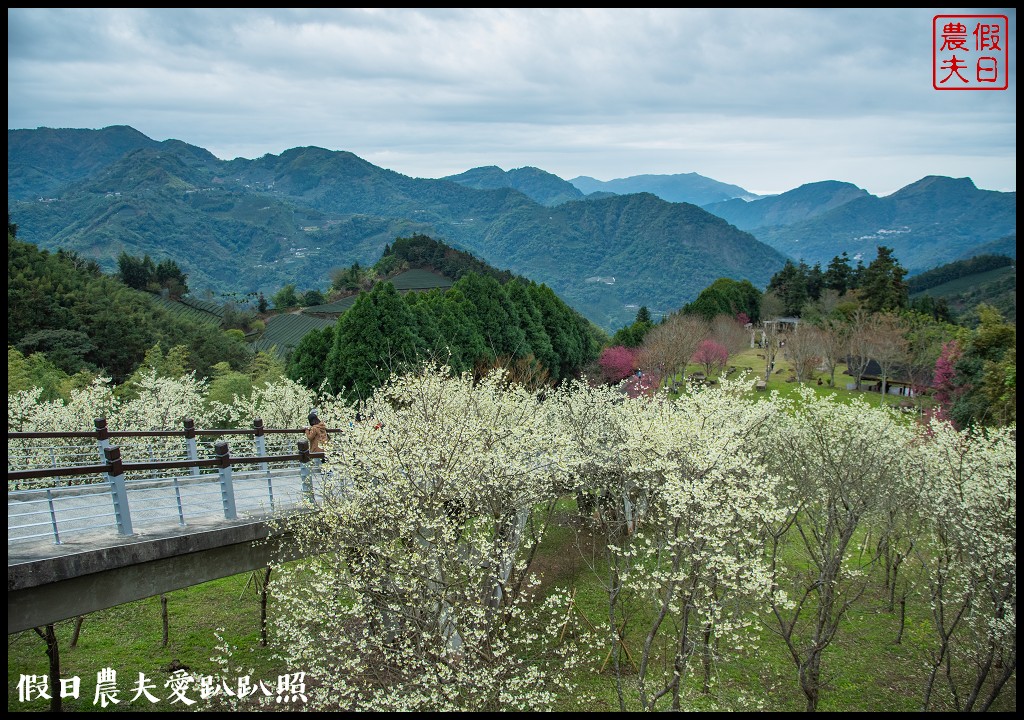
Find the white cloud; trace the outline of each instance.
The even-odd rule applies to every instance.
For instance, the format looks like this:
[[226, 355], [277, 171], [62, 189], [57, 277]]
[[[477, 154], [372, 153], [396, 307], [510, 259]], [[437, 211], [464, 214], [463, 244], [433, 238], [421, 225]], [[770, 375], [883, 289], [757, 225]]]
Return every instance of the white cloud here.
[[1015, 11], [1010, 10], [1011, 85], [1007, 92], [940, 92], [931, 85], [931, 10], [423, 9], [8, 9], [8, 128], [132, 126], [157, 140], [175, 138], [206, 148], [221, 158], [254, 157], [306, 144], [353, 152], [376, 164], [414, 176], [439, 177], [480, 165], [537, 166], [568, 179], [583, 174], [603, 179], [646, 173], [696, 172], [758, 192], [779, 191], [825, 178], [851, 181], [877, 194], [886, 194], [929, 173], [971, 177], [982, 188], [1015, 191]]

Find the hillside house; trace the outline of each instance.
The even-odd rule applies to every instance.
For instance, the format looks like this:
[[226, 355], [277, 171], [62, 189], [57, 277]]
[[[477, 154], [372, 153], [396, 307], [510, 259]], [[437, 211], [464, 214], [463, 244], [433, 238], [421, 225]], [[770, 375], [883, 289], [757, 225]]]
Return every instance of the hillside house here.
[[[893, 367], [886, 378], [887, 394], [906, 397], [914, 397], [931, 387], [932, 377], [931, 369], [922, 369], [915, 372], [906, 365], [898, 364]], [[861, 382], [862, 390], [868, 392], [882, 392], [882, 370], [880, 364], [872, 359], [867, 366]], [[845, 385], [848, 390], [853, 390], [856, 386], [856, 382]]]

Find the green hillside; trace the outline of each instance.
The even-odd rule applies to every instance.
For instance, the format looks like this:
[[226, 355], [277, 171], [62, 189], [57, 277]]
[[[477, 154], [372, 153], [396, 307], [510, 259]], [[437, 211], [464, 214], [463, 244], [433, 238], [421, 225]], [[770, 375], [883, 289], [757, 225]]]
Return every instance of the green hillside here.
[[978, 252], [977, 247], [1016, 232], [1016, 193], [979, 190], [970, 179], [930, 176], [913, 183], [886, 197], [866, 196], [854, 199], [818, 216], [791, 225], [757, 229], [756, 236], [781, 252], [812, 265], [819, 262], [824, 266], [834, 257], [845, 251], [852, 259], [863, 258], [867, 263], [880, 245], [889, 246], [912, 275]]
[[958, 317], [972, 312], [979, 304], [984, 303], [995, 307], [1008, 322], [1015, 323], [1016, 315], [1016, 269], [1014, 264], [958, 278], [936, 286], [925, 289], [911, 295], [912, 300], [925, 296], [945, 300], [953, 315]]
[[220, 325], [223, 315], [223, 308], [215, 304], [184, 298], [177, 300], [159, 297], [154, 297], [155, 302], [173, 316], [177, 317], [186, 318], [194, 322], [204, 323], [215, 327]]
[[430, 270], [420, 269], [411, 269], [389, 279], [398, 291], [421, 290], [426, 290], [451, 287], [453, 281]]
[[[721, 275], [763, 285], [784, 262], [783, 256], [697, 207], [646, 196], [615, 196], [596, 201], [578, 200], [547, 208], [513, 187], [480, 190], [447, 180], [414, 179], [373, 165], [350, 153], [305, 146], [253, 160], [220, 161], [202, 149], [176, 141], [144, 143], [136, 135], [123, 156], [110, 161], [119, 145], [111, 140], [100, 155], [94, 149], [107, 132], [121, 138], [124, 127], [82, 134], [27, 131], [9, 132], [9, 184], [48, 166], [53, 142], [67, 158], [53, 167], [49, 195], [41, 199], [26, 180], [9, 197], [10, 213], [25, 239], [47, 249], [70, 249], [112, 271], [118, 253], [179, 260], [194, 292], [271, 293], [288, 283], [327, 287], [332, 269], [373, 264], [392, 240], [423, 232], [491, 263], [548, 285], [576, 309], [609, 331], [630, 321], [637, 305], [678, 308]], [[555, 177], [534, 168], [510, 171], [510, 183], [531, 191], [542, 186], [566, 188]], [[588, 282], [589, 277], [615, 275], [615, 287]]]
[[321, 317], [303, 313], [290, 313], [270, 317], [266, 322], [266, 328], [258, 340], [252, 343], [254, 351], [269, 351], [274, 350], [282, 358], [299, 344], [300, 340], [311, 331], [334, 325], [336, 317]]
[[8, 345], [25, 355], [40, 353], [59, 371], [71, 375], [79, 372], [104, 374], [121, 383], [136, 370], [154, 346], [160, 344], [163, 353], [180, 344], [187, 350], [187, 369], [196, 371], [199, 376], [207, 376], [216, 363], [227, 362], [235, 369], [250, 360], [251, 351], [242, 340], [219, 329], [220, 319], [207, 309], [178, 302], [171, 303], [149, 293], [130, 288], [111, 275], [103, 274], [97, 265], [67, 250], [51, 253], [8, 234]]

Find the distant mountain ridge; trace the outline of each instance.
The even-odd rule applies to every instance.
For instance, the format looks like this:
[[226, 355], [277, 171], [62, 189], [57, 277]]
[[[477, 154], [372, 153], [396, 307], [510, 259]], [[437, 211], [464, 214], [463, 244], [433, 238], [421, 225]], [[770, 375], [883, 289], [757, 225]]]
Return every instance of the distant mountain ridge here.
[[[514, 188], [477, 189], [455, 181], [411, 178], [376, 166], [348, 152], [306, 146], [255, 159], [220, 160], [203, 149], [175, 140], [156, 142], [124, 126], [99, 130], [9, 130], [9, 210], [22, 238], [43, 248], [73, 250], [111, 269], [119, 252], [177, 260], [196, 290], [271, 292], [292, 281], [301, 289], [327, 287], [331, 268], [373, 263], [394, 238], [422, 232], [548, 287], [606, 331], [631, 323], [639, 305], [670, 311], [685, 305], [716, 278], [726, 276], [763, 286], [786, 259], [778, 252], [695, 205], [667, 202], [650, 194], [574, 200], [548, 207]], [[532, 168], [504, 174], [531, 187], [563, 187], [554, 176]], [[614, 284], [589, 282], [595, 276], [616, 278]]]
[[979, 190], [970, 178], [927, 176], [885, 197], [870, 195], [855, 198], [832, 209], [789, 225], [757, 228], [754, 233], [759, 239], [794, 259], [825, 265], [836, 255], [845, 252], [852, 258], [863, 258], [865, 264], [874, 259], [878, 245], [890, 247], [903, 266], [912, 273], [920, 272], [957, 259], [979, 253], [982, 246], [1016, 232], [1016, 193]]
[[849, 183], [834, 181], [824, 181], [804, 185], [778, 195], [765, 197], [750, 201], [737, 198], [702, 206], [708, 211], [728, 221], [740, 229], [752, 232], [763, 227], [789, 225], [815, 217], [855, 199], [869, 195], [867, 191]]
[[570, 183], [537, 168], [480, 167], [441, 180], [412, 178], [374, 165], [350, 152], [303, 146], [255, 159], [220, 160], [204, 149], [176, 140], [157, 142], [125, 125], [98, 130], [54, 129], [8, 130], [9, 211], [21, 237], [43, 248], [74, 250], [112, 270], [119, 252], [177, 260], [197, 290], [270, 293], [292, 281], [301, 289], [326, 288], [331, 268], [373, 263], [395, 237], [424, 233], [471, 253], [493, 265], [545, 284], [606, 331], [631, 323], [638, 306], [668, 312], [679, 308], [720, 277], [749, 281], [761, 288], [788, 258], [825, 265], [842, 252], [871, 261], [879, 244], [892, 247], [899, 262], [913, 273], [983, 252], [1015, 253], [1015, 194], [981, 190], [968, 178], [926, 177], [882, 199], [839, 180], [811, 183], [775, 196], [737, 199], [744, 190], [691, 173], [671, 176], [636, 176], [622, 180], [689, 183], [719, 193], [719, 200], [703, 204], [668, 200], [652, 192], [616, 194], [577, 178]]
[[463, 173], [442, 178], [469, 187], [482, 190], [488, 190], [504, 188], [511, 188], [521, 192], [542, 205], [553, 206], [569, 201], [583, 199], [585, 194], [568, 182], [555, 175], [534, 167], [526, 167], [505, 171], [495, 165], [470, 169]]
[[55, 195], [70, 183], [83, 179], [116, 161], [132, 150], [160, 147], [160, 143], [127, 126], [112, 126], [102, 130], [41, 128], [34, 130], [8, 130], [8, 199], [27, 200]]
[[738, 186], [725, 183], [692, 172], [688, 173], [667, 175], [645, 174], [604, 181], [585, 176], [575, 177], [568, 181], [585, 194], [597, 192], [611, 192], [617, 194], [629, 194], [647, 192], [669, 202], [686, 202], [701, 206], [716, 202], [720, 202], [736, 198], [752, 200], [762, 197]]

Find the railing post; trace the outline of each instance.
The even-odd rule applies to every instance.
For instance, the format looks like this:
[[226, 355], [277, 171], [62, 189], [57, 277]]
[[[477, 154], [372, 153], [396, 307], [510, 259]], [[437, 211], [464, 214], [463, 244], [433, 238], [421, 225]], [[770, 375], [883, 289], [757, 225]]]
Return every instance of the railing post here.
[[[255, 434], [255, 443], [258, 456], [267, 456], [263, 422], [261, 418], [257, 417], [253, 423]], [[266, 478], [270, 508], [271, 512], [275, 511], [272, 478], [267, 461], [259, 464], [260, 471], [264, 473]]]
[[57, 519], [56, 517], [52, 493], [48, 487], [46, 491], [50, 517], [54, 538], [54, 544], [57, 545], [61, 544], [58, 531]]
[[315, 501], [309, 465], [310, 461], [309, 442], [306, 438], [298, 441], [298, 447], [300, 458], [300, 473], [302, 493], [304, 498], [311, 503]]
[[[266, 456], [266, 447], [263, 420], [257, 416], [253, 422], [255, 437], [256, 452], [258, 456]], [[266, 463], [261, 463], [260, 469], [264, 471], [267, 469]]]
[[[183, 422], [186, 441], [188, 459], [194, 462], [198, 462], [198, 456], [196, 438], [195, 424], [193, 418], [185, 418]], [[198, 466], [193, 466], [190, 470], [191, 476], [198, 476], [200, 473]]]
[[106, 418], [94, 418], [94, 424], [96, 431], [96, 437], [100, 462], [105, 464], [106, 460], [105, 451], [109, 446], [109, 433]]
[[[55, 469], [58, 467], [55, 450], [53, 447], [50, 447], [49, 451], [51, 462], [51, 468]], [[63, 481], [61, 476], [57, 476], [53, 478], [56, 486], [60, 487]]]
[[226, 441], [220, 441], [215, 444], [215, 453], [219, 470], [223, 507], [226, 520], [237, 520], [237, 515], [233, 488], [232, 473], [228, 445]]
[[125, 485], [120, 448], [116, 446], [109, 446], [104, 449], [104, 458], [107, 465], [107, 473], [110, 484], [116, 522], [119, 534], [126, 536], [134, 535], [133, 531], [130, 510]]
[[176, 475], [173, 479], [173, 483], [179, 520], [179, 525], [184, 527], [186, 523], [185, 524], [179, 479]]

